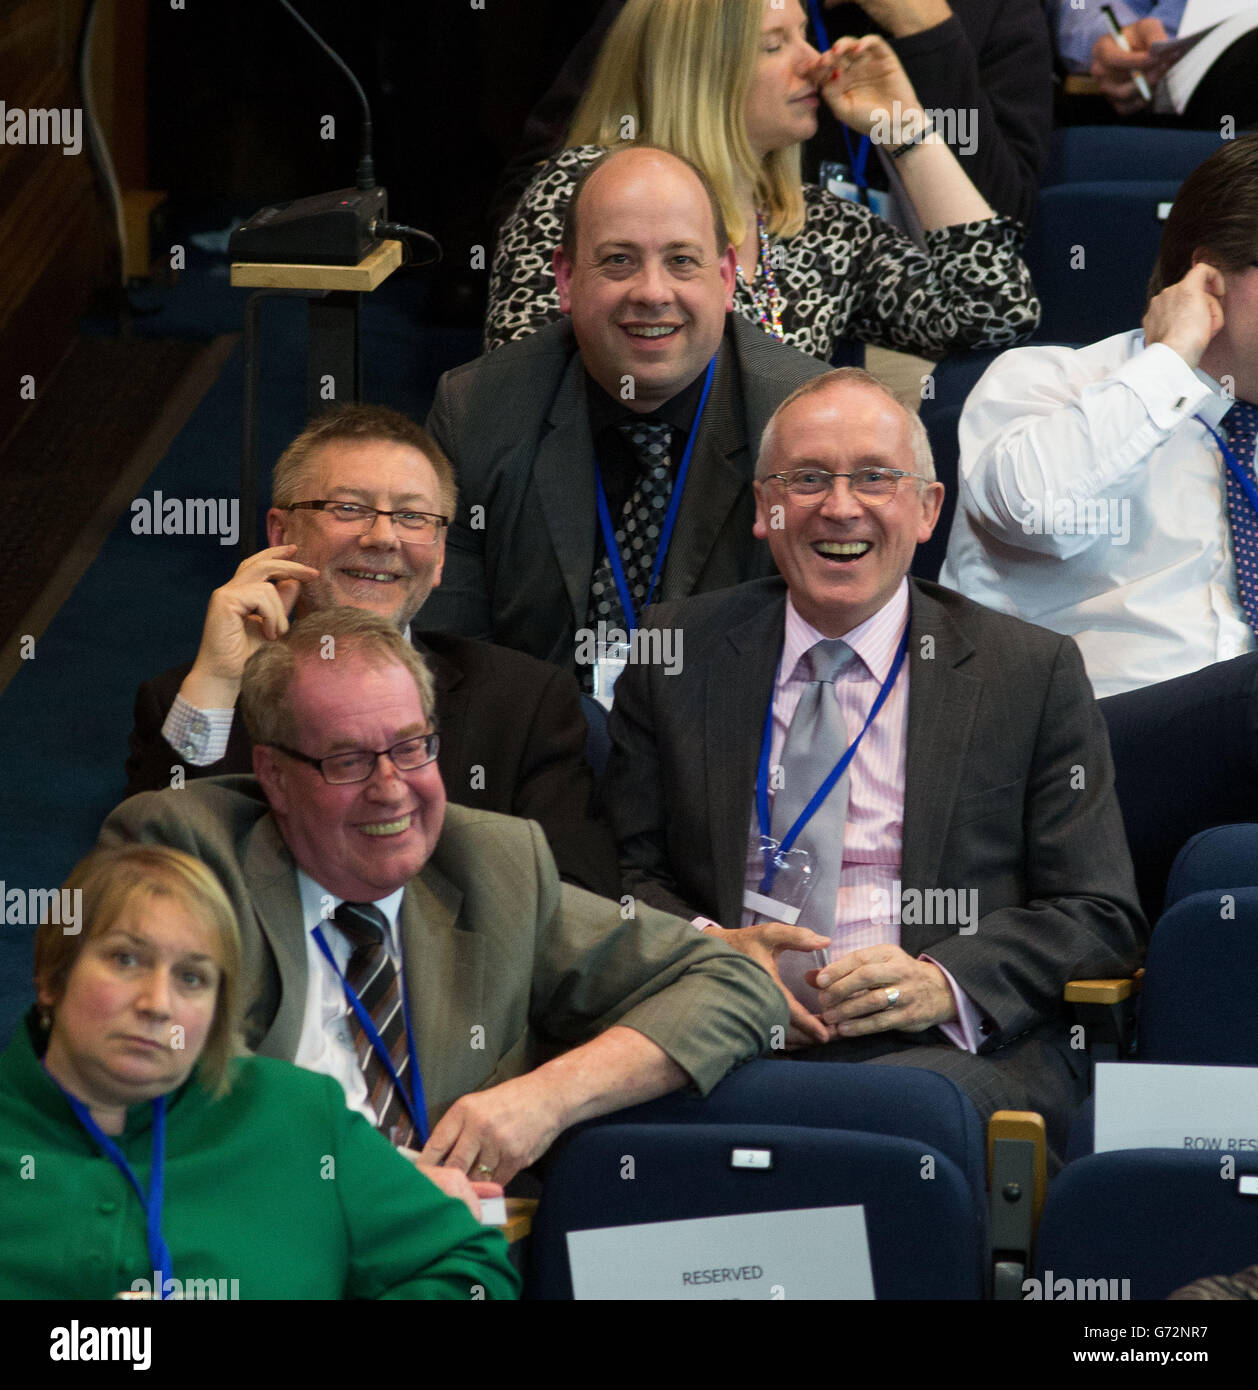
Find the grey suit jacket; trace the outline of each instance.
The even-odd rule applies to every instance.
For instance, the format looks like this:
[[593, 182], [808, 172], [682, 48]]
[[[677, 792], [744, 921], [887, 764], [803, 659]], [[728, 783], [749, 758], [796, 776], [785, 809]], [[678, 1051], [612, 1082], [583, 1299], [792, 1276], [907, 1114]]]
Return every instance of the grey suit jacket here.
[[[732, 1067], [759, 1054], [787, 1015], [780, 991], [764, 970], [684, 923], [642, 906], [626, 921], [619, 904], [561, 883], [540, 828], [533, 822], [450, 805], [435, 854], [406, 888], [400, 917], [404, 978], [430, 1117], [434, 1123], [459, 1096], [525, 1073], [563, 1047], [578, 1044], [617, 1022], [633, 1028], [659, 1044], [705, 1093]], [[242, 926], [246, 1043], [257, 1053], [292, 1060], [298, 1047], [308, 984], [303, 922], [294, 863], [254, 778], [230, 776], [196, 781], [179, 790], [143, 793], [118, 806], [101, 829], [102, 844], [136, 841], [172, 845], [204, 861], [224, 884]]]
[[[427, 425], [454, 463], [460, 494], [457, 515], [449, 531], [442, 583], [424, 604], [425, 626], [489, 639], [571, 668], [575, 632], [586, 621], [598, 533], [594, 476], [594, 450], [589, 427], [584, 370], [568, 318], [443, 375]], [[768, 548], [752, 536], [754, 464], [761, 434], [775, 408], [798, 386], [827, 370], [827, 365], [770, 339], [759, 327], [731, 315], [722, 361], [702, 423], [659, 590], [663, 600], [720, 588], [774, 572]]]
[[[1047, 1022], [1064, 1025], [1062, 987], [1072, 977], [1121, 975], [1136, 967], [1148, 932], [1137, 901], [1105, 728], [1072, 640], [987, 609], [937, 585], [911, 580], [909, 703], [901, 881], [904, 890], [956, 889], [977, 891], [977, 931], [963, 936], [954, 925], [904, 924], [900, 943], [911, 956], [926, 952], [949, 971], [982, 1012], [986, 1053]], [[760, 739], [783, 639], [786, 585], [777, 577], [650, 610], [648, 625], [684, 629], [684, 669], [671, 677], [659, 666], [630, 666], [617, 683], [604, 797], [620, 846], [625, 889], [666, 910], [738, 926]]]

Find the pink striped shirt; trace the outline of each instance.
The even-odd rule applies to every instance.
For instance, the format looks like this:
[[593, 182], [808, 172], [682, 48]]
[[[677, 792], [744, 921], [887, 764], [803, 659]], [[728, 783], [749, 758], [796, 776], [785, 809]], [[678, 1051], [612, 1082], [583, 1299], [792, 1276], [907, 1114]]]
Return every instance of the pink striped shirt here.
[[[906, 660], [879, 714], [863, 736], [848, 768], [850, 790], [829, 958], [832, 962], [857, 949], [883, 944], [900, 945], [900, 906], [896, 886], [901, 869], [910, 671], [911, 662]], [[887, 604], [869, 619], [842, 636], [856, 654], [834, 682], [835, 698], [851, 739], [860, 731], [892, 666], [909, 617], [909, 587], [905, 578]], [[826, 638], [799, 614], [788, 595], [786, 602], [784, 645], [774, 689], [770, 766], [779, 766], [789, 726], [809, 679], [808, 650]], [[979, 1038], [979, 1013], [945, 970], [961, 1019], [960, 1025], [945, 1025], [942, 1030], [957, 1046], [975, 1052]], [[749, 854], [759, 844], [759, 826], [753, 805]], [[742, 926], [759, 920], [750, 910], [743, 910]], [[818, 786], [830, 769], [817, 768]]]

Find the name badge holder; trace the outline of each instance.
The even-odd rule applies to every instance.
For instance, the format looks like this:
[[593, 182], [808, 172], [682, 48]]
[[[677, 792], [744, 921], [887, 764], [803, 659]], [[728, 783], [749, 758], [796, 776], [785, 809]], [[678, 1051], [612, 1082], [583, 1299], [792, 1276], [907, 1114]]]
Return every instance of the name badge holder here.
[[592, 673], [592, 697], [610, 713], [613, 703], [615, 683], [623, 672], [629, 660], [630, 648], [628, 642], [598, 642], [596, 649], [596, 658]]

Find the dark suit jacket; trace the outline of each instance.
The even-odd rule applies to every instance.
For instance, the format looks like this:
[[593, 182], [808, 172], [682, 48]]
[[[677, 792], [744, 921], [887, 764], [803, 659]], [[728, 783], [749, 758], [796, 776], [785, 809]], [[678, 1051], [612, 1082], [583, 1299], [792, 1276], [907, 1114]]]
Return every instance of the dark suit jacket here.
[[[594, 471], [583, 367], [568, 318], [443, 375], [427, 425], [454, 463], [460, 492], [457, 514], [448, 536], [443, 582], [425, 604], [424, 619], [439, 629], [485, 637], [572, 669], [575, 630], [585, 624], [598, 535]], [[753, 538], [754, 497], [751, 483], [760, 436], [773, 411], [793, 389], [828, 369], [824, 363], [770, 340], [761, 329], [732, 315], [725, 338], [727, 352], [708, 401], [660, 587], [664, 600], [719, 588], [774, 571], [767, 547]]]
[[[436, 687], [437, 723], [441, 736], [438, 764], [449, 799], [457, 804], [533, 819], [543, 827], [563, 878], [604, 896], [619, 897], [620, 891], [614, 844], [606, 825], [590, 810], [593, 776], [583, 758], [587, 728], [574, 681], [566, 674], [521, 654], [448, 634], [415, 633], [415, 644], [427, 659]], [[127, 767], [127, 795], [170, 787], [172, 767], [183, 766], [187, 778], [252, 772], [251, 743], [241, 718], [235, 718], [225, 758], [201, 768], [186, 764], [162, 737], [161, 728], [190, 666], [184, 665], [142, 683], [137, 694]]]
[[[433, 1123], [459, 1097], [527, 1072], [559, 1047], [582, 1043], [615, 1022], [629, 1026], [658, 1043], [705, 1094], [730, 1067], [759, 1054], [787, 1015], [780, 991], [761, 967], [680, 922], [644, 907], [626, 920], [618, 904], [558, 882], [554, 862], [536, 824], [451, 805], [431, 860], [406, 887], [400, 918], [404, 977], [429, 1112]], [[293, 1060], [299, 1043], [308, 985], [304, 924], [294, 863], [255, 778], [231, 776], [131, 798], [110, 814], [101, 832], [101, 844], [152, 842], [182, 849], [207, 863], [225, 887], [241, 926], [246, 1043], [263, 1055]]]
[[[911, 580], [910, 677], [902, 863], [902, 888], [977, 890], [978, 931], [966, 936], [945, 925], [905, 924], [900, 943], [911, 956], [926, 952], [949, 972], [982, 1013], [986, 1054], [1031, 1031], [1049, 1029], [1064, 1046], [1063, 986], [1071, 977], [1123, 975], [1138, 964], [1146, 934], [1117, 802], [1105, 728], [1073, 640], [987, 609], [934, 584]], [[620, 846], [626, 890], [664, 909], [738, 926], [760, 739], [783, 638], [786, 587], [775, 577], [651, 610], [650, 625], [683, 629], [684, 669], [670, 677], [661, 666], [630, 666], [619, 679], [611, 721], [612, 753], [603, 789]]]
[[1187, 675], [1099, 700], [1099, 707], [1106, 718], [1116, 771], [1116, 788], [1132, 853], [1143, 910], [1151, 923], [1161, 915], [1171, 865], [1188, 838], [1213, 826], [1258, 820], [1258, 652], [1213, 664]]

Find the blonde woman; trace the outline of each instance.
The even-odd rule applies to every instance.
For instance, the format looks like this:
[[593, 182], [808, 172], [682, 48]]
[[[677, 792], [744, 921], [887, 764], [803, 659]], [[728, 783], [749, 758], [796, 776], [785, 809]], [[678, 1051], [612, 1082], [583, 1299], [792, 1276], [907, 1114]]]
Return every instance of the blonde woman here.
[[[634, 139], [661, 145], [693, 159], [713, 182], [739, 260], [734, 310], [783, 342], [828, 361], [840, 337], [935, 357], [957, 349], [1011, 346], [1030, 334], [1038, 322], [1039, 306], [1018, 249], [1018, 224], [992, 213], [943, 139], [943, 132], [928, 127], [915, 92], [892, 49], [880, 37], [842, 38], [823, 56], [809, 45], [800, 0], [628, 0], [605, 42], [569, 135], [569, 148], [541, 167], [500, 233], [492, 270], [485, 339], [487, 350], [524, 336], [560, 316], [552, 264], [567, 204], [580, 174], [607, 148]], [[866, 209], [800, 179], [800, 145], [814, 133], [821, 100], [854, 131], [869, 133], [888, 153], [923, 226], [925, 249]]]

